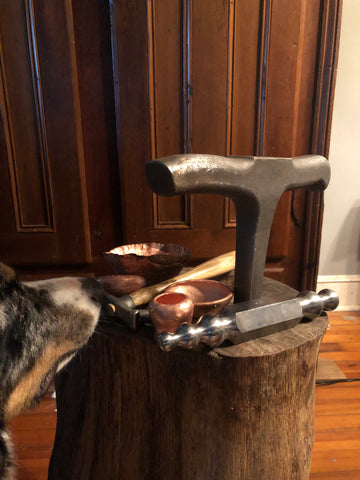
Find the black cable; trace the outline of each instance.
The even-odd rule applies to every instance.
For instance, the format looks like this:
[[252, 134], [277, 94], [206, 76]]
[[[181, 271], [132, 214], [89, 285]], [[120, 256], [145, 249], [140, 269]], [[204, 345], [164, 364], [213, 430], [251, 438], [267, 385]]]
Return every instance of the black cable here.
[[303, 220], [298, 217], [297, 216], [295, 212], [295, 192], [296, 191], [292, 190], [291, 195], [291, 208], [290, 212], [291, 218], [296, 227], [301, 228], [305, 225], [304, 224]]
[[360, 381], [360, 378], [347, 378], [345, 379], [324, 380], [318, 380], [316, 381], [316, 385], [322, 386], [331, 385], [338, 383], [343, 383]]

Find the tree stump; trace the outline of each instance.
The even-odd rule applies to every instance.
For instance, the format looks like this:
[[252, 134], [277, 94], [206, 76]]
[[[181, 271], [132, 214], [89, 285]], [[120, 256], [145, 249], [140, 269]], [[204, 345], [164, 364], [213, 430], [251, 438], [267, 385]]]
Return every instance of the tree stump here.
[[[179, 350], [168, 353], [160, 351], [147, 327], [142, 332], [133, 333], [120, 326], [103, 324], [87, 346], [58, 378], [56, 384], [58, 411], [58, 420], [55, 443], [49, 470], [49, 480], [249, 480], [273, 480], [308, 479], [312, 455], [313, 437], [316, 362], [320, 343], [327, 326], [327, 316], [325, 315], [290, 329], [239, 345], [198, 352]], [[263, 297], [275, 301], [293, 298], [297, 292], [277, 282], [266, 280]]]

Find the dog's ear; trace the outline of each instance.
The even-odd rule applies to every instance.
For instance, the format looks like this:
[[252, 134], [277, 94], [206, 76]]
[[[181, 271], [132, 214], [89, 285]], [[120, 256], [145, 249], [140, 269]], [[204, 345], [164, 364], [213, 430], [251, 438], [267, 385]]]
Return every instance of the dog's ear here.
[[14, 270], [10, 267], [0, 262], [0, 287], [12, 281], [16, 280], [16, 275]]

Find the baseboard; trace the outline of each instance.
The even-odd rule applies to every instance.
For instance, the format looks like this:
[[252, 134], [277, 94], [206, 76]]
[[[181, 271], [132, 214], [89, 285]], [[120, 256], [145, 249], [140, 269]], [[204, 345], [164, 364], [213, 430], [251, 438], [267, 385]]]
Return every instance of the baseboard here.
[[319, 275], [317, 283], [317, 291], [321, 290], [325, 288], [329, 288], [337, 292], [340, 299], [340, 303], [337, 310], [342, 311], [360, 311], [360, 275]]

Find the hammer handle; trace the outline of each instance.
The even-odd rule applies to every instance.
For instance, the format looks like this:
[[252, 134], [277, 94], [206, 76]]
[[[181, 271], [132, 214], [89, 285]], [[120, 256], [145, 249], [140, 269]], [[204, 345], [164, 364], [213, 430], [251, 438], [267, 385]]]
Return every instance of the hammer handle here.
[[130, 295], [135, 305], [138, 306], [148, 303], [153, 297], [162, 292], [169, 286], [176, 282], [194, 279], [205, 279], [223, 274], [228, 272], [235, 268], [235, 250], [216, 257], [201, 264], [182, 274], [181, 274], [157, 284], [142, 288], [138, 290]]

